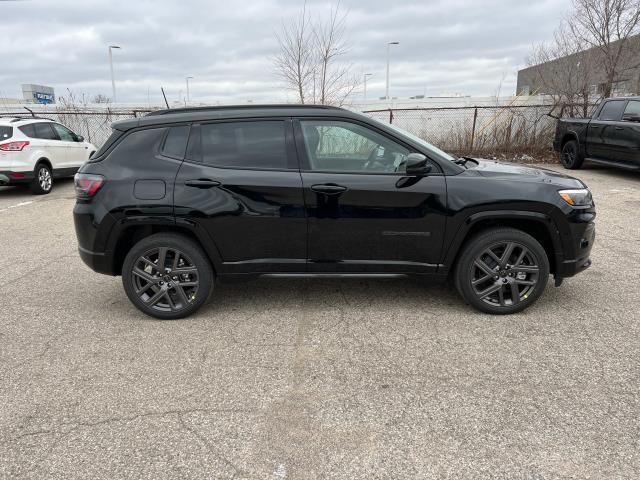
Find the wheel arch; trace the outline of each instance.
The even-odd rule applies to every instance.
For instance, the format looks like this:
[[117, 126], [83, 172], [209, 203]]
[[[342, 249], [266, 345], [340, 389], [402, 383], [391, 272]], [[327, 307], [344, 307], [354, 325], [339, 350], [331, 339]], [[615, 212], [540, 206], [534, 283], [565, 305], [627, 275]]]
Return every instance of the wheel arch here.
[[463, 248], [471, 238], [480, 232], [493, 228], [504, 227], [515, 228], [528, 234], [540, 242], [548, 257], [551, 273], [555, 273], [557, 261], [556, 252], [561, 250], [559, 234], [554, 221], [549, 216], [539, 212], [517, 211], [489, 211], [470, 215], [464, 222], [455, 236], [445, 256], [443, 264], [445, 269], [444, 273], [448, 274], [454, 271], [456, 262]]
[[188, 224], [164, 223], [149, 223], [147, 224], [125, 224], [115, 229], [116, 231], [111, 233], [108, 248], [112, 253], [112, 271], [114, 275], [121, 275], [124, 261], [127, 254], [136, 243], [149, 236], [158, 233], [174, 233], [183, 235], [193, 241], [200, 246], [210, 262], [214, 272], [220, 272], [221, 259], [216, 247], [205, 232]]
[[34, 172], [38, 165], [43, 164], [47, 165], [49, 169], [53, 172], [53, 167], [51, 161], [45, 156], [39, 156], [37, 160], [35, 161], [34, 166]]

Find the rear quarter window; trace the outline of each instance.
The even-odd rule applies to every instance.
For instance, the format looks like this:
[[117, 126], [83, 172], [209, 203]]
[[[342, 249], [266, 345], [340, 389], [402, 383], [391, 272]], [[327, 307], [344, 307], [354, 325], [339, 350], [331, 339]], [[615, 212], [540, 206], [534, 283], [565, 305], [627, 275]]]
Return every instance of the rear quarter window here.
[[134, 163], [152, 159], [158, 153], [166, 131], [164, 127], [136, 131], [128, 134], [119, 142], [115, 146], [111, 152], [106, 157], [107, 162], [115, 158], [120, 163]]
[[8, 139], [12, 137], [13, 135], [13, 127], [7, 126], [0, 126], [0, 141]]
[[35, 132], [35, 128], [33, 124], [29, 124], [19, 127], [20, 131], [28, 137], [33, 138], [37, 137], [36, 136]]

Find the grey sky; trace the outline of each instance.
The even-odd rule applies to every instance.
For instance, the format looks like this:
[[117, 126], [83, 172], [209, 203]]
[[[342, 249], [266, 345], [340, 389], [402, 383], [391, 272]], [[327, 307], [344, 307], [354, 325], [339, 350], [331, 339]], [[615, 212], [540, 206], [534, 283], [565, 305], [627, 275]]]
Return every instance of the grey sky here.
[[[118, 0], [102, 1], [80, 0], [31, 0], [27, 1], [0, 1], [0, 36], [4, 63], [0, 69], [0, 97], [19, 97], [21, 83], [38, 83], [55, 86], [57, 94], [64, 94], [67, 88], [78, 95], [111, 94], [107, 46], [112, 43], [124, 47], [114, 54], [119, 101], [146, 103], [148, 87], [152, 102], [159, 102], [159, 88], [162, 84], [171, 100], [176, 100], [180, 89], [185, 89], [185, 77], [192, 74], [191, 92], [193, 101], [263, 101], [286, 100], [287, 95], [274, 74], [270, 58], [278, 50], [274, 33], [285, 19], [295, 17], [303, 2], [291, 0], [194, 1], [182, 0]], [[493, 95], [502, 79], [502, 94], [514, 93], [516, 74], [533, 42], [548, 39], [569, 7], [569, 0], [446, 0], [424, 1], [343, 0], [341, 4], [347, 12], [348, 35], [351, 49], [345, 60], [352, 63], [356, 70], [374, 73], [368, 84], [369, 98], [384, 95], [385, 44], [389, 41], [400, 41], [400, 46], [393, 47], [391, 93], [401, 98], [417, 94], [437, 95], [447, 92], [481, 95]], [[310, 0], [307, 7], [316, 15], [326, 14], [332, 2]]]

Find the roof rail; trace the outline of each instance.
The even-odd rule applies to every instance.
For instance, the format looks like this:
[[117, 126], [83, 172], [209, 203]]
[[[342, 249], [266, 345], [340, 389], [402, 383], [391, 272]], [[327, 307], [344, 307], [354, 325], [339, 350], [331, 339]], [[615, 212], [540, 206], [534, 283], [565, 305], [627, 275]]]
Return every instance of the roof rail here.
[[226, 110], [253, 109], [307, 109], [336, 109], [340, 110], [340, 107], [324, 105], [306, 104], [252, 104], [248, 105], [237, 105], [215, 106], [186, 107], [171, 109], [164, 109], [151, 112], [145, 116], [152, 116], [169, 114], [192, 113], [211, 111]]
[[10, 118], [10, 123], [14, 123], [19, 121], [30, 120], [46, 120], [53, 121], [50, 119], [45, 117], [33, 116], [25, 116], [27, 115], [20, 117], [16, 116], [8, 117], [0, 117], [3, 118]]

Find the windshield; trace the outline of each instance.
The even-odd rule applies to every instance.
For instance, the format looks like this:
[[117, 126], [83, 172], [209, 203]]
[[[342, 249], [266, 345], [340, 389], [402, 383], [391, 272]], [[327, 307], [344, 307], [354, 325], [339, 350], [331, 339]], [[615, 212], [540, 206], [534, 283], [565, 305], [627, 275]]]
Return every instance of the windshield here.
[[395, 125], [382, 122], [376, 119], [372, 119], [375, 121], [409, 138], [417, 143], [427, 151], [452, 162], [458, 159], [454, 156], [449, 154], [427, 142], [423, 139]]

